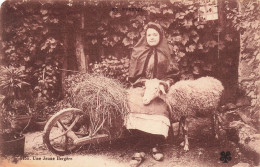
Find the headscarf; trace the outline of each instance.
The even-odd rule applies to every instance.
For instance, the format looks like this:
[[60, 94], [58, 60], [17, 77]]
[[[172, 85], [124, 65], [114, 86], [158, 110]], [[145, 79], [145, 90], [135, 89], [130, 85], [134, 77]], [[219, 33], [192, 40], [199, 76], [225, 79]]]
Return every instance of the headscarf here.
[[[145, 77], [145, 71], [147, 67], [149, 60], [154, 52], [154, 63], [153, 74], [154, 78], [162, 79], [166, 77], [173, 69], [173, 61], [171, 57], [171, 53], [165, 36], [162, 28], [160, 25], [153, 22], [150, 22], [145, 26], [144, 31], [145, 33], [143, 33], [140, 39], [137, 43], [133, 48], [133, 49], [130, 61], [129, 72], [129, 81], [133, 82], [140, 77]], [[152, 28], [156, 30], [157, 30], [160, 35], [160, 39], [159, 43], [155, 46], [151, 46], [147, 44], [146, 34], [148, 28]], [[165, 59], [165, 60], [159, 64], [158, 63], [158, 57], [159, 57], [164, 55]], [[175, 69], [176, 71], [176, 66]]]

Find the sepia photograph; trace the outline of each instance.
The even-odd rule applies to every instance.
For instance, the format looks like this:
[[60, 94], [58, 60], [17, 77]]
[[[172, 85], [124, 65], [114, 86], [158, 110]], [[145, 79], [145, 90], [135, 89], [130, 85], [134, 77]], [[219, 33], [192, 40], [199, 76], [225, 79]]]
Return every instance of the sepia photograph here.
[[260, 167], [260, 10], [260, 0], [97, 0], [1, 0], [0, 17], [0, 167], [72, 167], [234, 167]]

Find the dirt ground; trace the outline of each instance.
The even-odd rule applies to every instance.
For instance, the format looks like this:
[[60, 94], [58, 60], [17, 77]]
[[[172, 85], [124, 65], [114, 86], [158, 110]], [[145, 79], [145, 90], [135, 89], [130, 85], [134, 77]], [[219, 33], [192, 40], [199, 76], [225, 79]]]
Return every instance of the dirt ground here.
[[[183, 149], [180, 145], [182, 137], [175, 137], [173, 143], [166, 142], [163, 146], [164, 160], [160, 162], [155, 161], [152, 157], [148, 146], [138, 146], [137, 144], [140, 138], [134, 138], [122, 139], [111, 142], [108, 142], [92, 146], [85, 146], [75, 153], [60, 157], [69, 159], [67, 160], [57, 160], [57, 155], [50, 153], [42, 142], [42, 132], [40, 131], [26, 133], [25, 154], [24, 158], [18, 157], [2, 157], [0, 164], [2, 167], [21, 166], [56, 166], [60, 167], [71, 166], [75, 166], [79, 167], [82, 166], [86, 167], [97, 166], [103, 167], [104, 166], [129, 166], [129, 162], [137, 147], [145, 152], [146, 156], [144, 161], [139, 167], [174, 167], [172, 166], [181, 167], [187, 166], [196, 167], [210, 167], [214, 166], [219, 167], [230, 167], [235, 165], [243, 167], [253, 167], [254, 165], [252, 159], [243, 154], [233, 142], [226, 140], [225, 135], [222, 130], [220, 139], [216, 141], [213, 136], [209, 127], [210, 122], [204, 118], [202, 119], [192, 119], [191, 122], [189, 131], [190, 151], [186, 152]], [[220, 153], [223, 151], [230, 151], [232, 159], [226, 163], [220, 162]], [[53, 158], [56, 160], [43, 160], [44, 157]], [[178, 125], [174, 123], [174, 129], [176, 133]]]

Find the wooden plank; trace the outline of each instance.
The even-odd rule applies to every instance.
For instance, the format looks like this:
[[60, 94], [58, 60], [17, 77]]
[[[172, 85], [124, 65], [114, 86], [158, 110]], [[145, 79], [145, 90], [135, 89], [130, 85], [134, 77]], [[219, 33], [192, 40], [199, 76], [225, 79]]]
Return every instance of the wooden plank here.
[[74, 140], [74, 144], [79, 145], [83, 145], [93, 143], [98, 143], [102, 142], [107, 141], [110, 139], [108, 135], [104, 134], [99, 134], [101, 135], [96, 135], [92, 137], [88, 136]]

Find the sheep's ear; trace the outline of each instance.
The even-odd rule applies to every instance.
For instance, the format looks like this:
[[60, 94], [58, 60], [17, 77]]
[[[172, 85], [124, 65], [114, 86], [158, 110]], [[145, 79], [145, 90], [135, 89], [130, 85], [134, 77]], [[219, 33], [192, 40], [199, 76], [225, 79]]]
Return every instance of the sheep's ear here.
[[164, 94], [166, 94], [165, 89], [165, 87], [164, 86], [160, 84], [159, 86], [159, 90]]

